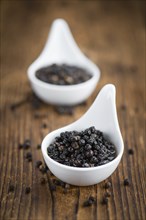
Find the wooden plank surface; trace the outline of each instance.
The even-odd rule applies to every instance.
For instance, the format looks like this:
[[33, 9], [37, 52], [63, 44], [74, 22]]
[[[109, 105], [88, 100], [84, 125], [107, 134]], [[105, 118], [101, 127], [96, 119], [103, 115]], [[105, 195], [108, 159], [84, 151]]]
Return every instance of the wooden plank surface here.
[[[1, 8], [1, 107], [1, 129], [0, 150], [1, 154], [0, 165], [0, 169], [1, 179], [0, 183], [1, 219], [6, 220], [12, 219], [21, 220], [67, 220], [73, 219], [80, 220], [91, 220], [96, 219], [100, 220], [113, 219], [121, 220], [125, 219], [138, 220], [144, 220], [146, 217], [145, 206], [145, 132], [145, 121], [146, 117], [144, 96], [145, 86], [145, 1], [68, 1], [22, 1], [1, 1]], [[66, 193], [62, 187], [58, 186], [55, 191], [51, 191], [51, 185], [54, 178], [50, 173], [42, 174], [35, 166], [36, 160], [42, 160], [41, 150], [37, 150], [37, 145], [40, 144], [43, 138], [48, 132], [74, 121], [80, 117], [89, 107], [94, 100], [99, 90], [107, 83], [112, 83], [116, 86], [117, 92], [117, 108], [120, 125], [125, 145], [125, 151], [121, 162], [118, 168], [109, 179], [100, 183], [100, 184], [88, 187], [81, 187], [71, 186]], [[46, 40], [51, 23], [56, 17], [61, 17], [67, 20], [72, 30], [72, 32], [82, 51], [88, 56], [100, 67], [102, 74], [96, 90], [88, 100], [86, 105], [76, 107], [73, 115], [59, 115], [53, 107], [42, 103], [40, 108], [33, 107], [31, 101], [32, 91], [27, 78], [26, 71], [31, 62], [38, 56], [42, 49]], [[107, 205], [102, 205], [101, 201], [106, 191], [104, 186], [107, 181], [111, 181], [112, 185], [111, 192], [111, 196]], [[18, 150], [18, 145], [26, 139], [31, 139], [31, 148], [27, 150]], [[83, 202], [91, 195], [96, 198], [96, 204], [86, 208], [83, 207]], [[25, 155], [31, 150], [33, 159], [32, 162], [27, 162]], [[24, 101], [19, 107], [12, 111], [10, 107], [13, 103], [21, 102]], [[130, 182], [130, 186], [124, 187], [123, 182], [124, 178], [128, 178]], [[47, 183], [41, 186], [40, 179], [43, 175]], [[13, 192], [7, 192], [11, 183], [15, 187]], [[31, 187], [31, 192], [28, 194], [24, 193], [27, 186]], [[133, 156], [127, 153], [131, 147], [134, 151]], [[35, 118], [36, 113], [41, 114], [40, 118]], [[48, 124], [46, 128], [42, 126], [44, 123]]]

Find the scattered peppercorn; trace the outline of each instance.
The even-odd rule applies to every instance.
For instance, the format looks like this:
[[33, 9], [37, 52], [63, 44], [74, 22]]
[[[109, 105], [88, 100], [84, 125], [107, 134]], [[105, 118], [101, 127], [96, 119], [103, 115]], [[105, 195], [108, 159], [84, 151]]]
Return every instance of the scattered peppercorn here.
[[107, 182], [106, 181], [105, 186], [106, 189], [111, 188], [112, 185], [111, 182]]
[[42, 128], [45, 128], [43, 129], [47, 128], [47, 124], [45, 122], [42, 124]]
[[41, 164], [42, 166], [42, 161], [36, 161], [36, 167], [39, 168], [40, 166]]
[[111, 191], [110, 193], [109, 191], [105, 193], [105, 197], [110, 197], [111, 195]]
[[31, 188], [30, 187], [26, 187], [25, 190], [25, 194], [29, 194], [31, 190]]
[[18, 145], [18, 149], [22, 149], [23, 148], [23, 144], [19, 143]]
[[52, 144], [47, 148], [47, 152], [50, 157], [56, 161], [63, 164], [68, 166], [79, 167], [94, 167], [98, 166], [103, 165], [113, 160], [116, 156], [116, 150], [114, 145], [108, 140], [103, 136], [103, 133], [95, 129], [95, 127], [90, 127], [85, 130], [80, 132], [78, 131], [66, 131], [61, 133], [60, 136], [57, 136]]
[[47, 170], [43, 165], [41, 165], [39, 166], [39, 170], [40, 170], [42, 174], [44, 174], [48, 171]]
[[91, 197], [90, 195], [89, 200], [93, 202], [92, 203], [93, 205], [96, 201], [96, 200], [92, 195]]
[[15, 186], [11, 184], [10, 186], [9, 184], [8, 192], [14, 192]]
[[133, 155], [134, 153], [133, 149], [128, 149], [128, 151], [129, 155]]
[[126, 105], [122, 104], [124, 105], [121, 105], [121, 110], [125, 111], [126, 109]]
[[37, 149], [41, 149], [41, 144], [38, 144], [37, 147]]
[[74, 113], [74, 107], [72, 106], [56, 106], [55, 108], [56, 112], [62, 115], [66, 114], [69, 115], [73, 115]]
[[32, 161], [32, 153], [31, 152], [27, 152], [25, 158], [26, 156], [27, 161], [30, 162]]
[[31, 141], [28, 139], [26, 139], [23, 144], [23, 148], [26, 149], [30, 148], [31, 144]]
[[43, 102], [33, 93], [29, 99], [30, 102], [32, 106], [35, 110], [40, 108], [43, 104]]
[[50, 191], [56, 191], [56, 186], [55, 185], [51, 185], [50, 189], [52, 190]]
[[26, 155], [26, 157], [27, 159], [32, 158], [32, 153], [31, 152], [27, 152]]
[[92, 75], [84, 69], [80, 68], [81, 67], [67, 65], [65, 64], [61, 65], [53, 64], [53, 65], [42, 68], [36, 71], [36, 77], [40, 80], [47, 83], [58, 85], [72, 85], [82, 83], [88, 80], [92, 77]]
[[124, 186], [129, 186], [130, 184], [129, 180], [127, 179], [128, 178], [124, 179]]
[[46, 181], [44, 177], [43, 176], [40, 180], [40, 182], [43, 186], [46, 182]]
[[90, 196], [85, 202], [84, 200], [83, 207], [87, 207], [90, 206], [96, 202], [96, 199], [92, 196]]

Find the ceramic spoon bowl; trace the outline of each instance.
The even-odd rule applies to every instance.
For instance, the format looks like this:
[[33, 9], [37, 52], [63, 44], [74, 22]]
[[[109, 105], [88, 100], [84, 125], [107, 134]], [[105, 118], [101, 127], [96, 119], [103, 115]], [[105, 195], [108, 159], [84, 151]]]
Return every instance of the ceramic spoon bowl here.
[[[118, 122], [116, 109], [115, 98], [115, 87], [110, 84], [103, 87], [99, 94], [92, 105], [89, 109], [80, 119], [73, 123], [69, 125], [54, 131], [47, 135], [44, 139], [42, 143], [42, 151], [44, 159], [47, 165], [53, 174], [57, 177], [63, 181], [73, 185], [84, 186], [96, 184], [102, 181], [111, 175], [117, 167], [121, 159], [123, 153], [124, 147], [122, 138]], [[117, 157], [112, 161], [106, 164], [97, 167], [83, 168], [73, 167], [61, 164], [55, 161], [48, 156], [47, 151], [48, 146], [53, 142], [55, 137], [60, 135], [61, 132], [74, 130], [81, 131], [91, 126], [95, 126], [95, 128], [103, 132], [106, 137], [115, 145], [117, 153]]]
[[[57, 19], [53, 22], [48, 39], [44, 48], [42, 52], [38, 58], [31, 64], [27, 71], [30, 82], [33, 90], [38, 97], [44, 101], [48, 103], [66, 105], [72, 105], [80, 103], [87, 99], [91, 94], [94, 90], [98, 81], [100, 76], [100, 72], [99, 68], [84, 55], [78, 47], [72, 35], [66, 22], [62, 19]], [[67, 85], [63, 86], [50, 84], [42, 81], [37, 78], [35, 74], [36, 71], [41, 68], [47, 66], [54, 64], [63, 64], [74, 65], [85, 69], [91, 73], [92, 77], [88, 81], [75, 85]]]

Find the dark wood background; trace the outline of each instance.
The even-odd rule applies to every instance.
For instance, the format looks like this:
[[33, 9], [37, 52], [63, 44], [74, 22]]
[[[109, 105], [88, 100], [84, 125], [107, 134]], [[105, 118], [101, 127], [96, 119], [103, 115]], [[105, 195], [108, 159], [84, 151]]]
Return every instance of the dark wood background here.
[[[1, 107], [1, 129], [0, 150], [1, 154], [0, 165], [0, 172], [1, 178], [0, 183], [1, 219], [4, 220], [14, 219], [21, 220], [68, 220], [72, 219], [83, 220], [91, 220], [96, 219], [100, 220], [113, 219], [121, 220], [125, 219], [138, 220], [146, 219], [145, 204], [145, 133], [145, 123], [146, 115], [144, 107], [145, 77], [145, 1], [118, 1], [8, 1], [1, 1]], [[41, 150], [37, 150], [37, 146], [48, 132], [74, 121], [80, 117], [89, 107], [94, 100], [101, 87], [107, 83], [112, 83], [116, 86], [117, 92], [117, 108], [120, 125], [125, 145], [125, 151], [121, 162], [118, 168], [108, 180], [112, 182], [111, 196], [107, 205], [102, 205], [101, 201], [106, 191], [104, 187], [106, 180], [97, 185], [86, 187], [77, 187], [73, 186], [65, 193], [63, 188], [58, 186], [55, 191], [50, 191], [49, 185], [55, 177], [51, 176], [49, 172], [43, 175], [40, 171], [34, 167], [37, 160], [42, 160]], [[32, 91], [26, 73], [28, 67], [40, 53], [46, 40], [52, 20], [59, 17], [66, 19], [70, 26], [73, 34], [82, 51], [100, 67], [101, 71], [101, 78], [97, 86], [96, 90], [88, 100], [86, 105], [76, 107], [73, 115], [61, 115], [56, 112], [54, 107], [41, 103], [41, 107], [32, 105]], [[90, 207], [84, 208], [83, 203], [90, 195], [95, 196], [98, 202]], [[27, 150], [19, 150], [18, 145], [26, 139], [31, 139], [31, 148]], [[33, 159], [32, 162], [27, 162], [25, 155], [31, 150]], [[123, 182], [124, 178], [128, 178], [130, 182], [130, 186], [124, 187]], [[28, 185], [32, 188], [30, 194], [25, 194], [25, 189]], [[42, 176], [46, 179], [47, 183], [41, 186], [40, 179]], [[21, 102], [21, 105], [12, 110], [12, 104]], [[8, 192], [10, 184], [15, 186], [14, 192]], [[127, 150], [131, 148], [134, 150], [134, 155], [129, 155]], [[40, 114], [40, 118], [35, 118], [36, 113]], [[42, 124], [47, 123], [46, 129]]]

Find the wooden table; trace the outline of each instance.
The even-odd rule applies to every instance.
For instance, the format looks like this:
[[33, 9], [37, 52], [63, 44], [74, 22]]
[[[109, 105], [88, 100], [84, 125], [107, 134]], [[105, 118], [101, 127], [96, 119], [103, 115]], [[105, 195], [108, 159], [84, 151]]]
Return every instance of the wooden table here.
[[[11, 219], [26, 220], [63, 220], [67, 219], [88, 220], [96, 219], [100, 220], [113, 219], [121, 220], [125, 219], [138, 220], [144, 220], [146, 216], [145, 207], [145, 154], [145, 128], [144, 123], [146, 116], [144, 111], [145, 69], [145, 5], [144, 1], [98, 1], [65, 1], [2, 1], [1, 37], [2, 41], [1, 48], [2, 59], [1, 78], [1, 145], [0, 149], [1, 153], [0, 167], [1, 181], [0, 193], [1, 209], [1, 220], [7, 220]], [[35, 166], [37, 160], [42, 160], [41, 150], [37, 149], [37, 145], [40, 144], [43, 138], [48, 132], [74, 121], [80, 117], [89, 107], [94, 100], [100, 89], [107, 83], [112, 83], [116, 86], [117, 92], [117, 110], [121, 129], [125, 145], [125, 151], [121, 162], [118, 168], [109, 179], [100, 183], [100, 184], [87, 187], [80, 187], [72, 186], [65, 192], [62, 186], [57, 186], [56, 191], [52, 191], [49, 186], [54, 178], [49, 171], [44, 176]], [[74, 115], [61, 115], [56, 112], [54, 107], [41, 103], [41, 107], [32, 105], [32, 91], [27, 76], [26, 71], [29, 65], [40, 53], [43, 47], [47, 37], [51, 23], [56, 17], [61, 17], [67, 20], [72, 30], [72, 32], [82, 51], [88, 56], [100, 67], [102, 74], [96, 90], [88, 100], [86, 105], [76, 107]], [[106, 191], [105, 184], [108, 181], [112, 182], [112, 187], [108, 190], [112, 193], [107, 205], [102, 204], [102, 200]], [[18, 150], [18, 145], [26, 139], [31, 139], [31, 148], [27, 150]], [[83, 207], [83, 202], [91, 195], [96, 198], [96, 203], [89, 207]], [[29, 163], [25, 157], [27, 152], [32, 152], [33, 161]], [[130, 186], [124, 186], [123, 182], [126, 177], [130, 182]], [[40, 179], [43, 175], [47, 183], [41, 186]], [[14, 185], [14, 191], [8, 193], [10, 185]], [[31, 187], [31, 192], [27, 194], [25, 192], [27, 186]], [[134, 155], [128, 155], [128, 149], [133, 149]], [[21, 103], [14, 109], [12, 108], [14, 103]], [[36, 114], [39, 114], [38, 119]]]

